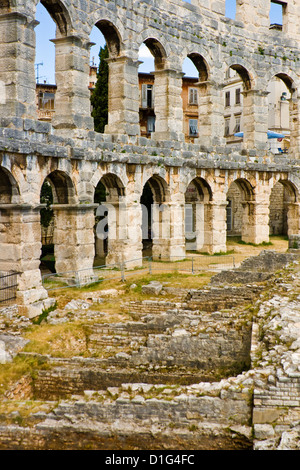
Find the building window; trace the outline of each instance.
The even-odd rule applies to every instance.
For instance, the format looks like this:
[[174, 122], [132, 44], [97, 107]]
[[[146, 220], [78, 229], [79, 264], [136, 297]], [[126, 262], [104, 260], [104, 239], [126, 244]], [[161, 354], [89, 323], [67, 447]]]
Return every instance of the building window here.
[[38, 103], [38, 107], [39, 109], [48, 110], [54, 110], [55, 108], [55, 95], [54, 93], [44, 92], [40, 92], [39, 95]]
[[154, 86], [151, 84], [142, 84], [142, 88], [141, 105], [142, 108], [154, 108]]
[[195, 119], [190, 119], [189, 122], [189, 135], [192, 136], [197, 136], [198, 134], [198, 121]]
[[155, 116], [148, 116], [147, 121], [147, 129], [148, 133], [156, 132], [155, 131]]
[[241, 104], [241, 89], [239, 88], [237, 88], [235, 92], [235, 104], [237, 105]]
[[189, 104], [192, 105], [197, 105], [198, 103], [198, 90], [195, 88], [189, 88]]
[[225, 121], [225, 130], [224, 132], [225, 136], [229, 136], [230, 132], [230, 118], [226, 118]]
[[240, 116], [239, 116], [235, 118], [235, 124], [234, 133], [237, 133], [241, 131], [241, 120]]
[[226, 107], [230, 107], [230, 91], [229, 91], [225, 93], [225, 105]]

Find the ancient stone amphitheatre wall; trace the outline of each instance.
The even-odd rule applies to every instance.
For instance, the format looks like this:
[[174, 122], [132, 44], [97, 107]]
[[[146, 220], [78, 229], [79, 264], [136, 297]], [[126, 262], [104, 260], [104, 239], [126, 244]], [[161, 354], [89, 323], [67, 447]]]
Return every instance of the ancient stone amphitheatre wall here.
[[[131, 266], [138, 264], [143, 252], [142, 212], [140, 200], [147, 183], [150, 188], [155, 207], [164, 209], [163, 224], [157, 220], [152, 249], [153, 256], [175, 259], [184, 256], [186, 251], [184, 206], [190, 182], [196, 188], [195, 209], [196, 249], [212, 253], [226, 251], [226, 217], [227, 193], [233, 181], [239, 186], [243, 210], [242, 237], [245, 242], [261, 243], [269, 240], [269, 213], [271, 191], [278, 181], [284, 185], [286, 197], [284, 204], [288, 237], [297, 237], [299, 233], [298, 178], [299, 132], [299, 25], [296, 1], [284, 2], [284, 23], [281, 31], [269, 28], [269, 1], [254, 2], [238, 1], [236, 20], [231, 20], [225, 17], [225, 1], [211, 2], [193, 1], [191, 5], [180, 0], [144, 2], [46, 0], [42, 2], [57, 25], [55, 42], [57, 95], [55, 116], [51, 124], [37, 120], [35, 105], [35, 0], [1, 2], [0, 17], [1, 90], [0, 111], [0, 180], [1, 184], [0, 271], [20, 271], [18, 298], [32, 316], [47, 303], [47, 294], [41, 283], [41, 274], [39, 270], [41, 246], [40, 211], [40, 194], [43, 181], [48, 180], [54, 194], [54, 246], [57, 273], [92, 268], [95, 252], [95, 217], [94, 194], [99, 181], [106, 188], [106, 202], [111, 208], [107, 263], [116, 263], [133, 260]], [[88, 87], [90, 32], [95, 25], [102, 31], [109, 47], [109, 119], [104, 134], [94, 133]], [[292, 95], [290, 103], [291, 140], [290, 153], [276, 157], [268, 152], [267, 129], [268, 124], [267, 85], [274, 75], [284, 81]], [[223, 89], [227, 67], [235, 69], [243, 80], [245, 126], [243, 142], [236, 147], [225, 146]], [[139, 124], [138, 52], [144, 43], [155, 57], [155, 101], [156, 129], [151, 139], [141, 138]], [[192, 145], [184, 142], [181, 92], [182, 64], [187, 56], [193, 61], [199, 73], [199, 136]], [[34, 304], [36, 309], [27, 308]]]

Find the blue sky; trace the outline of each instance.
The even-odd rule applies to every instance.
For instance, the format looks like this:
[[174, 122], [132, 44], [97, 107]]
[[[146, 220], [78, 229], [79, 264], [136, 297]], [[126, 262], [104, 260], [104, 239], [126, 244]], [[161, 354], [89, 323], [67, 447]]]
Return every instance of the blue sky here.
[[[50, 40], [55, 38], [55, 24], [48, 13], [43, 6], [39, 3], [37, 7], [37, 13], [36, 18], [40, 23], [36, 28], [37, 47], [36, 48], [36, 75], [39, 79], [40, 83], [46, 82], [51, 84], [55, 83], [55, 46]], [[98, 63], [98, 57], [100, 46], [104, 46], [104, 39], [97, 27], [94, 26], [90, 39], [97, 44], [91, 48], [91, 63], [93, 58], [97, 66]], [[140, 59], [145, 63], [140, 66], [140, 71], [150, 72], [154, 70], [153, 59], [149, 51], [146, 47], [142, 47]], [[280, 13], [281, 9], [280, 5], [272, 4], [270, 18], [271, 16], [271, 23], [281, 23], [281, 17]], [[236, 0], [226, 0], [226, 16], [230, 18], [235, 18], [235, 10]], [[188, 58], [183, 65], [183, 70], [187, 75], [194, 76], [196, 72], [193, 65]], [[190, 0], [183, 0], [190, 4]]]

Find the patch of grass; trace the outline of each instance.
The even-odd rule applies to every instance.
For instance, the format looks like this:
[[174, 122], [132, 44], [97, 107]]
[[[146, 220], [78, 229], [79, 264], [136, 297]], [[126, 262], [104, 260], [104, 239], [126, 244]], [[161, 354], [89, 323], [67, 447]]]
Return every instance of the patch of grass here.
[[46, 323], [36, 325], [29, 329], [24, 337], [30, 341], [24, 348], [24, 352], [29, 352], [47, 356], [49, 354], [55, 357], [71, 357], [77, 355], [84, 355], [87, 351], [87, 344], [88, 340], [86, 327], [80, 323], [71, 322], [55, 325], [50, 325]]
[[57, 301], [53, 306], [47, 309], [43, 310], [41, 314], [36, 318], [35, 317], [32, 321], [34, 325], [35, 324], [38, 325], [42, 323], [42, 321], [46, 321], [49, 314], [49, 313], [55, 310], [56, 310], [57, 306]]
[[36, 357], [26, 356], [19, 355], [14, 358], [12, 362], [3, 364], [0, 365], [0, 394], [3, 395], [5, 391], [9, 389], [12, 384], [18, 382], [22, 377], [27, 376], [34, 377], [38, 369], [45, 368], [45, 363], [41, 359]]

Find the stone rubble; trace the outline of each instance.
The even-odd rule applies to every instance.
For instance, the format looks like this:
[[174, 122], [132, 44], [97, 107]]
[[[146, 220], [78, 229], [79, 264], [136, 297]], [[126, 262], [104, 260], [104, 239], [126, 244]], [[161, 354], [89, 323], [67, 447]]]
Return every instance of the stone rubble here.
[[[134, 380], [134, 376], [148, 379], [152, 370], [158, 377], [161, 372], [157, 362], [147, 362], [147, 374], [143, 376], [137, 368], [138, 360], [150, 358], [157, 344], [156, 359], [167, 341], [179, 341], [169, 361], [175, 361], [180, 348], [182, 354], [185, 341], [190, 342], [198, 333], [203, 340], [205, 336], [199, 329], [199, 324], [207, 322], [206, 334], [213, 335], [224, 330], [225, 323], [234, 320], [234, 309], [211, 312], [210, 307], [200, 312], [196, 309], [189, 310], [189, 302], [195, 302], [194, 293], [183, 302], [175, 298], [172, 302], [158, 299], [145, 300], [142, 304], [129, 303], [130, 311], [143, 306], [146, 310], [136, 321], [111, 325], [118, 345], [123, 341], [122, 331], [125, 326], [128, 335], [136, 334], [135, 328], [163, 327], [163, 333], [158, 331], [149, 335], [147, 348], [138, 342], [127, 352], [113, 348], [114, 354], [106, 360], [91, 358], [74, 358], [70, 360], [49, 358], [52, 376], [63, 377], [73, 371], [75, 377], [69, 376], [69, 382], [79, 383], [84, 369], [90, 375], [93, 366], [99, 371], [105, 364], [104, 377], [117, 372], [117, 364], [123, 364], [124, 372], [128, 366], [130, 382], [121, 376], [119, 383], [93, 389], [87, 387], [63, 400], [51, 413], [36, 416], [38, 423], [28, 434], [49, 435], [52, 431], [72, 433], [82, 432], [87, 434], [100, 433], [103, 439], [112, 433], [127, 436], [146, 433], [162, 433], [167, 437], [168, 415], [173, 415], [174, 425], [178, 427], [174, 435], [186, 437], [187, 427], [197, 428], [195, 436], [213, 436], [225, 440], [225, 427], [231, 431], [231, 440], [235, 434], [247, 441], [253, 440], [253, 450], [299, 450], [300, 434], [300, 297], [300, 270], [295, 262], [282, 274], [277, 275], [269, 286], [267, 293], [263, 290], [257, 290], [257, 298], [252, 304], [253, 317], [251, 355], [251, 368], [240, 373], [217, 381], [192, 381], [186, 385], [161, 381], [156, 383]], [[15, 339], [13, 355], [20, 351], [22, 335], [31, 322], [18, 314], [14, 306], [0, 310], [3, 324], [0, 342], [6, 335]], [[47, 321], [54, 324], [57, 320], [90, 319], [96, 314], [86, 307], [93, 305], [90, 300], [75, 301], [63, 309], [50, 312]], [[9, 442], [8, 429], [0, 425], [0, 434], [4, 442]], [[12, 360], [5, 355], [9, 353], [8, 340], [2, 354], [3, 360]], [[246, 416], [251, 417], [250, 405], [253, 400], [252, 425], [246, 424]], [[16, 387], [16, 394], [22, 395], [22, 383]], [[135, 375], [130, 368], [130, 364], [135, 364]], [[109, 328], [103, 324], [99, 331], [101, 338], [103, 327]], [[14, 399], [12, 391], [5, 396]], [[17, 437], [19, 430], [14, 427], [14, 432]], [[97, 312], [101, 319], [106, 314]], [[45, 370], [44, 378], [50, 377]], [[106, 336], [108, 341], [109, 333], [107, 328]], [[208, 306], [211, 300], [207, 297]], [[237, 315], [242, 313], [238, 308]], [[209, 292], [208, 286], [204, 291]]]

